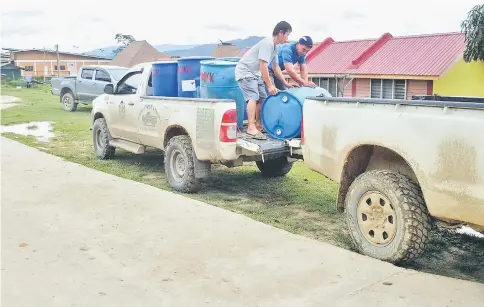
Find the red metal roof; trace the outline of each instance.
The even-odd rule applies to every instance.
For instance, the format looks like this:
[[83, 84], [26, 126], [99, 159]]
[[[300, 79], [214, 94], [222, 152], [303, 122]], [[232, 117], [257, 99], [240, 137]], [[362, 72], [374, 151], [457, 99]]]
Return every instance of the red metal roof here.
[[309, 74], [340, 74], [345, 72], [350, 64], [355, 59], [371, 45], [376, 40], [363, 40], [359, 41], [334, 42], [329, 45], [319, 54], [312, 59], [308, 61], [307, 65]]
[[357, 75], [397, 75], [420, 76], [440, 76], [448, 69], [457, 58], [461, 56], [465, 46], [464, 33], [444, 33], [437, 34], [396, 37], [386, 34], [378, 40], [363, 40], [357, 41], [335, 42], [330, 45], [308, 62], [308, 71], [312, 74], [336, 74], [349, 73]]

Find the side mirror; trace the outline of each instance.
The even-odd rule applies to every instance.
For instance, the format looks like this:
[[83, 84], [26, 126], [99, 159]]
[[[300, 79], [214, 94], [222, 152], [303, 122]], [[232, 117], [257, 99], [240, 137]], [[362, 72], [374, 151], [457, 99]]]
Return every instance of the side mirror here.
[[108, 84], [106, 85], [105, 85], [104, 89], [104, 93], [107, 94], [111, 95], [114, 94], [114, 85], [112, 84]]

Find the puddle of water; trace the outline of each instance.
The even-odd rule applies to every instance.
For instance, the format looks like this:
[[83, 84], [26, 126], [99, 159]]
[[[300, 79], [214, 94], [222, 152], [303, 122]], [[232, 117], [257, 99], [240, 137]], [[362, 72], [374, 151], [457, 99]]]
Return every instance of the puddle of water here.
[[0, 96], [0, 110], [6, 109], [17, 105], [17, 101], [18, 102], [22, 101], [19, 98], [11, 96]]
[[0, 96], [0, 103], [3, 104], [7, 104], [19, 102], [21, 101], [21, 99], [17, 97], [11, 96]]
[[46, 143], [49, 142], [52, 137], [54, 137], [54, 133], [52, 131], [52, 126], [53, 122], [31, 122], [25, 123], [15, 125], [1, 126], [1, 133], [8, 132], [18, 134], [26, 136], [32, 136], [36, 137], [38, 141]]
[[462, 227], [456, 230], [457, 233], [471, 235], [469, 236], [474, 236], [479, 238], [484, 239], [484, 235], [476, 231], [469, 227], [465, 226]]

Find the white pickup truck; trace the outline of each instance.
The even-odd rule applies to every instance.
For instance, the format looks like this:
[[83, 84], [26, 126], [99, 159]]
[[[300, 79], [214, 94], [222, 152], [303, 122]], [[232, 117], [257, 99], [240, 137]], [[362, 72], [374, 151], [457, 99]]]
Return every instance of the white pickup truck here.
[[464, 224], [480, 232], [484, 231], [484, 128], [484, 104], [468, 102], [364, 99], [354, 98], [307, 98], [304, 103], [303, 116], [302, 150], [305, 163], [312, 169], [339, 183], [337, 208], [345, 213], [350, 232], [357, 249], [363, 254], [394, 263], [403, 262], [417, 257], [423, 250], [433, 221], [443, 222], [443, 226]]
[[245, 161], [255, 161], [262, 174], [269, 177], [283, 176], [289, 172], [295, 159], [300, 158], [300, 140], [281, 141], [269, 138], [265, 140], [250, 139], [243, 131], [243, 127], [237, 127], [235, 100], [218, 99], [180, 98], [152, 96], [152, 63], [142, 63], [133, 67], [115, 84], [106, 84], [104, 94], [93, 100], [92, 118], [93, 144], [95, 153], [99, 159], [109, 159], [114, 155], [116, 147], [138, 154], [143, 154], [147, 147], [162, 149], [165, 154], [165, 169], [170, 186], [176, 190], [189, 193], [198, 191], [200, 187], [200, 180], [210, 174], [212, 162], [230, 167], [239, 166]]

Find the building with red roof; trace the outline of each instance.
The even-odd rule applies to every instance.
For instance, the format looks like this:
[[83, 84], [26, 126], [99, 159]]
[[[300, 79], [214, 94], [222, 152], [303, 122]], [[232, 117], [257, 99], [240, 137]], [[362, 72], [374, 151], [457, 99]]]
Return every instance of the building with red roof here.
[[434, 94], [454, 96], [484, 96], [484, 62], [464, 63], [462, 56], [465, 46], [465, 38], [463, 33], [448, 33], [395, 37], [388, 33], [384, 33], [379, 39], [371, 39], [344, 41], [339, 42], [329, 38], [325, 39], [311, 50], [307, 56], [308, 73], [312, 80], [318, 85], [329, 90], [334, 96], [365, 97], [392, 99], [410, 99], [415, 95], [430, 95]]

